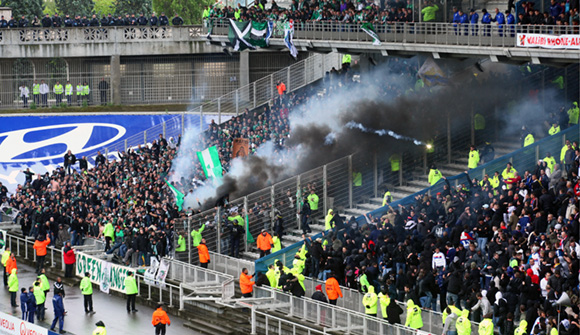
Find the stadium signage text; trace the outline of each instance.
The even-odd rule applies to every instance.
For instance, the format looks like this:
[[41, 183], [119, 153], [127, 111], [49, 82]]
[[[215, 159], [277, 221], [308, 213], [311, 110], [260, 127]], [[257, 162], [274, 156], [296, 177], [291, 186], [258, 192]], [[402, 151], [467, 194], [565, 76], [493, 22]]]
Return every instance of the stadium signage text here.
[[85, 272], [90, 272], [91, 276], [90, 279], [92, 283], [102, 285], [108, 285], [108, 288], [116, 291], [124, 293], [125, 291], [124, 281], [128, 272], [133, 272], [130, 268], [110, 263], [110, 265], [105, 266], [106, 261], [88, 255], [81, 252], [77, 254], [76, 273], [77, 276], [83, 278]]
[[0, 313], [0, 335], [50, 335], [55, 334], [47, 329], [20, 319], [11, 315], [1, 312]]
[[554, 49], [580, 49], [580, 35], [560, 35], [558, 36], [542, 34], [527, 34], [517, 33], [517, 47], [536, 47]]

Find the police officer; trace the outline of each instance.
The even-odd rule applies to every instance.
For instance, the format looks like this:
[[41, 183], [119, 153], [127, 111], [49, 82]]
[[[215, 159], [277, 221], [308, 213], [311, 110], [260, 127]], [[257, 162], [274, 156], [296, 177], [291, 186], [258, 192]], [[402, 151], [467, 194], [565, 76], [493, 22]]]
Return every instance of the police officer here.
[[479, 20], [479, 16], [475, 11], [475, 9], [470, 9], [469, 19], [471, 26], [472, 36], [477, 36], [477, 24]]
[[159, 17], [159, 22], [160, 26], [165, 26], [169, 25], [169, 21], [165, 13], [161, 13], [161, 15]]
[[442, 177], [442, 175], [440, 171], [436, 168], [435, 164], [432, 164], [430, 168], [430, 171], [428, 177], [428, 181], [430, 184], [431, 185], [435, 185]]
[[87, 105], [91, 104], [90, 103], [90, 89], [88, 84], [85, 80], [83, 87], [83, 95], [82, 93], [83, 100], [87, 102]]
[[421, 308], [417, 305], [416, 305], [411, 298], [407, 302], [407, 314], [406, 319], [405, 326], [408, 327], [415, 329], [421, 329], [423, 325], [421, 313]]
[[28, 27], [29, 23], [29, 22], [23, 14], [22, 16], [18, 23], [18, 27], [20, 28], [24, 28]]
[[137, 24], [140, 26], [146, 26], [148, 22], [148, 19], [143, 15], [145, 14], [141, 13], [139, 18], [137, 20]]
[[46, 14], [46, 16], [42, 19], [41, 24], [42, 22], [42, 27], [47, 28], [53, 27], [52, 26], [52, 20], [49, 15], [50, 14]]
[[468, 169], [473, 169], [477, 168], [478, 164], [480, 160], [479, 152], [476, 148], [475, 146], [471, 146], [470, 149], [468, 160]]
[[67, 27], [72, 27], [73, 25], [73, 21], [68, 14], [65, 17], [64, 22], [64, 26]]
[[386, 206], [387, 204], [392, 202], [393, 201], [391, 193], [388, 188], [385, 188], [385, 192], [384, 194], [382, 206]]
[[35, 80], [32, 86], [33, 90], [33, 102], [38, 106], [40, 103], [40, 85], [37, 80]]
[[156, 17], [155, 13], [152, 13], [152, 15], [149, 20], [150, 25], [153, 27], [158, 26], [159, 22], [158, 18]]
[[8, 27], [8, 21], [4, 18], [3, 14], [0, 18], [0, 29], [4, 29]]
[[12, 29], [17, 27], [17, 22], [14, 18], [13, 15], [10, 20], [8, 22], [8, 27]]
[[83, 85], [79, 82], [76, 86], [77, 104], [79, 106], [80, 106], [82, 99], [83, 89]]
[[84, 304], [85, 314], [90, 314], [88, 313], [94, 314], [92, 297], [93, 291], [92, 284], [90, 280], [90, 274], [89, 272], [85, 272], [85, 277], [81, 280], [80, 285], [81, 292], [83, 296], [84, 300]]
[[62, 96], [64, 92], [64, 89], [62, 85], [59, 81], [57, 81], [53, 88], [53, 93], [55, 94], [56, 104], [59, 105], [62, 103]]
[[86, 27], [90, 25], [90, 22], [86, 16], [85, 14], [82, 18], [81, 22], [83, 27]]
[[178, 14], [175, 14], [174, 18], [172, 20], [172, 25], [174, 26], [178, 26], [183, 25], [184, 21], [183, 20]]
[[93, 14], [91, 19], [89, 23], [89, 26], [94, 27], [99, 27], [99, 20], [95, 14]]
[[481, 10], [483, 14], [481, 22], [484, 26], [484, 31], [483, 35], [486, 36], [491, 36], [491, 32], [490, 25], [492, 20], [491, 16], [487, 11], [485, 8]]
[[57, 13], [55, 13], [52, 19], [52, 23], [53, 27], [58, 28], [60, 28], [62, 25], [62, 20]]

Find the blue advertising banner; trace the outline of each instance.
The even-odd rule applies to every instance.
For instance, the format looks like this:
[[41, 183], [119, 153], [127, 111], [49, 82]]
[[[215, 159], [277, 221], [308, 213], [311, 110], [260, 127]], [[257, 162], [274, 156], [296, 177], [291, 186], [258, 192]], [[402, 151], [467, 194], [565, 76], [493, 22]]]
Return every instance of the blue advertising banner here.
[[[174, 137], [176, 142], [178, 137], [182, 132], [183, 123], [186, 128], [192, 127], [197, 130], [207, 128], [212, 119], [217, 120], [217, 115], [204, 115], [202, 120], [199, 115], [184, 114], [142, 115], [112, 114], [106, 115], [95, 115], [22, 116], [6, 117], [0, 118], [0, 182], [12, 191], [20, 184], [24, 183], [25, 177], [22, 171], [29, 167], [32, 172], [39, 174], [52, 171], [62, 165], [64, 156], [69, 150], [79, 158], [86, 156], [91, 165], [98, 151], [104, 153], [108, 151], [110, 160], [116, 158], [116, 153], [128, 148], [149, 143], [165, 133], [165, 138]], [[222, 115], [222, 121], [227, 120]]]

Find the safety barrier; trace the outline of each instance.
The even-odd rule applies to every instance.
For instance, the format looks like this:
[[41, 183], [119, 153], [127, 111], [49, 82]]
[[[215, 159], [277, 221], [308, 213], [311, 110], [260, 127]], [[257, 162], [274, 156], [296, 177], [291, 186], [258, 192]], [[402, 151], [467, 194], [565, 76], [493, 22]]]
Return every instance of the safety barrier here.
[[[380, 307], [377, 308], [378, 312], [377, 316], [371, 316], [363, 313], [332, 305], [308, 298], [302, 297], [296, 297], [278, 290], [267, 287], [254, 287], [254, 298], [271, 298], [278, 303], [274, 309], [290, 317], [298, 318], [316, 325], [325, 327], [325, 332], [339, 331], [348, 334], [381, 335], [387, 334], [404, 335], [416, 334], [417, 330], [398, 324], [391, 324], [382, 318], [380, 312]], [[422, 311], [422, 318], [424, 326], [421, 330], [433, 334], [442, 334], [443, 325], [442, 327], [441, 317], [433, 313], [426, 313]], [[478, 325], [472, 325], [472, 334], [477, 334]], [[402, 323], [405, 324], [405, 313], [401, 318]]]

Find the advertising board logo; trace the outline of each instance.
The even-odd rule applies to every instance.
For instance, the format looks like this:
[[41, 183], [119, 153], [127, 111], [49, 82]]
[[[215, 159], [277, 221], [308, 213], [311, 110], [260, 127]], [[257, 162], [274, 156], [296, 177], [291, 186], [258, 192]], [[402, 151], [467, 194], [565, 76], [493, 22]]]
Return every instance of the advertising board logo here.
[[[75, 154], [86, 152], [100, 148], [119, 139], [126, 133], [126, 129], [122, 126], [108, 123], [72, 123], [68, 124], [64, 124], [45, 126], [11, 131], [0, 134], [0, 162], [5, 163], [25, 163], [42, 161], [56, 159], [61, 159], [68, 150]], [[102, 129], [94, 139], [93, 134], [96, 128]]]

